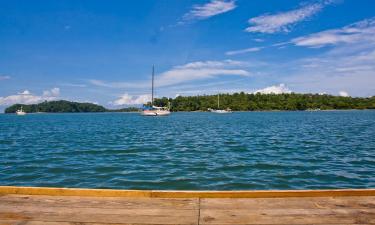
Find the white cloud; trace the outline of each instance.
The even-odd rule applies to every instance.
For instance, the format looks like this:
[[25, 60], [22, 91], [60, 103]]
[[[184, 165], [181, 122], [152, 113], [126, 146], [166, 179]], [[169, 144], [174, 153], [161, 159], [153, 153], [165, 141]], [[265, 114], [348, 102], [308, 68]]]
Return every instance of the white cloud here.
[[29, 90], [25, 90], [21, 92], [18, 92], [19, 95], [31, 95], [31, 92]]
[[255, 52], [259, 51], [264, 47], [254, 47], [250, 48], [242, 49], [239, 50], [229, 51], [224, 54], [228, 55], [233, 55], [242, 54], [250, 52]]
[[268, 87], [261, 89], [258, 90], [253, 93], [270, 94], [276, 94], [289, 93], [293, 92], [284, 84], [278, 84], [280, 85], [276, 85]]
[[216, 77], [225, 75], [234, 76], [248, 76], [251, 74], [242, 68], [246, 66], [246, 63], [239, 61], [227, 60], [222, 61], [202, 61], [194, 62], [172, 68], [172, 69], [163, 73], [159, 75], [155, 81], [156, 86], [166, 86], [195, 81], [200, 80], [208, 79]]
[[254, 42], [264, 42], [264, 39], [256, 38], [252, 40], [256, 41]]
[[12, 78], [9, 76], [5, 76], [7, 75], [3, 76], [5, 75], [0, 75], [0, 80], [6, 80]]
[[326, 5], [330, 3], [330, 1], [325, 1], [325, 2], [310, 4], [306, 5], [294, 10], [272, 14], [267, 14], [252, 18], [249, 19], [248, 22], [250, 26], [244, 30], [248, 32], [263, 33], [270, 33], [285, 32], [289, 32], [292, 26], [297, 23], [305, 20], [317, 13]]
[[116, 106], [127, 105], [137, 105], [144, 104], [151, 101], [151, 95], [145, 94], [146, 95], [133, 96], [126, 93], [124, 94], [114, 101], [109, 103]]
[[88, 86], [86, 84], [82, 84], [68, 83], [63, 83], [59, 85], [63, 86], [72, 87], [76, 87], [83, 88]]
[[344, 91], [340, 91], [339, 94], [339, 96], [346, 97], [350, 96], [349, 95], [348, 92]]
[[320, 32], [297, 38], [291, 40], [292, 43], [298, 46], [303, 46], [315, 48], [329, 45], [346, 44], [350, 44], [364, 42], [370, 42], [375, 43], [375, 17], [372, 18], [363, 20], [359, 22], [354, 23], [339, 29], [333, 29]]
[[132, 82], [134, 83], [128, 82], [108, 82], [100, 80], [92, 79], [88, 81], [90, 84], [101, 87], [114, 88], [146, 88], [150, 86], [150, 82]]
[[190, 21], [201, 20], [209, 18], [213, 16], [227, 12], [232, 10], [236, 8], [237, 7], [234, 0], [211, 0], [211, 1], [203, 5], [194, 5], [192, 9], [187, 13], [184, 15], [180, 24], [183, 24]]
[[47, 96], [56, 97], [60, 95], [60, 89], [58, 88], [53, 88], [50, 90], [43, 91], [43, 96]]
[[[46, 92], [45, 90], [41, 96], [32, 94], [30, 91], [26, 90], [23, 91], [16, 94], [17, 95], [12, 95], [4, 97], [0, 97], [0, 105], [6, 106], [16, 104], [33, 104], [41, 102], [46, 101], [56, 100], [58, 96], [60, 93], [58, 88], [54, 88]], [[44, 94], [46, 93], [47, 95]]]
[[[155, 76], [155, 87], [162, 87], [197, 81], [197, 80], [201, 80], [210, 79], [220, 76], [226, 75], [227, 76], [248, 76], [251, 74], [244, 69], [248, 64], [241, 61], [227, 60], [221, 61], [201, 61], [193, 62], [182, 65], [176, 66], [169, 70]], [[130, 89], [141, 88], [150, 88], [150, 81], [134, 82], [107, 82], [99, 80], [90, 80], [89, 82], [93, 85], [102, 87], [113, 88], [126, 88]]]
[[[291, 85], [294, 85], [300, 89], [295, 91], [314, 92], [327, 92], [331, 94], [337, 93], [343, 90], [348, 91], [355, 96], [366, 96], [375, 94], [375, 45], [371, 45], [371, 43], [366, 43], [367, 48], [364, 48], [363, 44], [361, 43], [349, 46], [345, 44], [334, 47], [331, 51], [321, 54], [314, 58], [308, 58], [296, 61], [297, 62], [289, 62], [287, 66], [294, 68], [294, 71], [289, 73], [288, 76], [284, 77], [283, 81]], [[361, 46], [360, 49], [356, 47]]]
[[280, 81], [287, 83], [292, 86], [295, 91], [302, 92], [326, 92], [330, 94], [336, 94], [343, 90], [350, 93], [353, 96], [369, 96], [375, 95], [375, 17], [366, 19], [339, 28], [326, 30], [301, 37], [293, 39], [289, 42], [297, 46], [301, 46], [311, 48], [317, 48], [327, 46], [331, 48], [322, 49], [320, 54], [315, 57], [310, 57], [290, 62], [283, 68], [277, 71], [289, 71]]

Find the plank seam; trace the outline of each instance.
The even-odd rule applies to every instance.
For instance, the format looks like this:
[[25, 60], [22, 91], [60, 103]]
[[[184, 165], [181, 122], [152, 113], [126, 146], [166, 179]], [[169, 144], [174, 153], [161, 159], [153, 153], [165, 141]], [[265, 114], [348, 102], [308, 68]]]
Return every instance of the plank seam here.
[[200, 219], [201, 205], [201, 198], [198, 198], [198, 220], [197, 224], [200, 225]]

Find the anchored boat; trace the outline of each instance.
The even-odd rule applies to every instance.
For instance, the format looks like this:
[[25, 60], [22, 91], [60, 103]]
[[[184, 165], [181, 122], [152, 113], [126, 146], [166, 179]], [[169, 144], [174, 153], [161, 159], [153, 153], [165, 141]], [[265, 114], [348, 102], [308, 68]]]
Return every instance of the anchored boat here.
[[232, 113], [232, 110], [228, 108], [226, 109], [220, 109], [220, 96], [218, 93], [218, 103], [216, 104], [218, 104], [217, 108], [219, 109], [212, 109], [210, 108], [207, 110], [213, 113], [224, 114], [228, 113]]
[[17, 115], [26, 115], [26, 112], [23, 111], [23, 107], [21, 106], [22, 107], [18, 110], [16, 112]]
[[160, 107], [154, 106], [154, 67], [153, 65], [152, 72], [152, 92], [151, 107], [144, 107], [144, 108], [141, 113], [141, 115], [146, 116], [165, 116], [170, 115], [170, 106], [166, 107]]

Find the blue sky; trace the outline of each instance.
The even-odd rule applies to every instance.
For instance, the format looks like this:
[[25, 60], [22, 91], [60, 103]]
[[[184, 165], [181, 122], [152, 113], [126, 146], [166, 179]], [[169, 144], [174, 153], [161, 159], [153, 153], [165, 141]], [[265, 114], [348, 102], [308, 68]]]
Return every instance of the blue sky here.
[[150, 99], [150, 80], [152, 64], [156, 66], [156, 96], [165, 96], [215, 94], [219, 92], [243, 92], [279, 93], [283, 92], [320, 93], [356, 96], [375, 96], [375, 0], [322, 0], [318, 1], [242, 0], [229, 0], [181, 1], [159, 0], [110, 1], [80, 0], [62, 1], [52, 0], [36, 1], [0, 0], [0, 110], [14, 103], [35, 103], [46, 100], [64, 99], [85, 102], [95, 102], [110, 108], [124, 107], [144, 102]]

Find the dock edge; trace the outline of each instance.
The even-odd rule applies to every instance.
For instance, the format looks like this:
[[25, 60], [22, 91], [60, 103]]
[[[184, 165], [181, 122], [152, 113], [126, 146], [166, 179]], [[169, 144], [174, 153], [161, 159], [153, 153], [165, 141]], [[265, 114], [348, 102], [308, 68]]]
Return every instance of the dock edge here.
[[375, 189], [337, 189], [315, 190], [258, 190], [220, 191], [210, 191], [168, 190], [130, 190], [108, 189], [95, 189], [73, 188], [34, 187], [0, 186], [0, 195], [12, 194], [29, 195], [69, 196], [80, 196], [103, 197], [137, 197], [160, 198], [273, 198], [296, 197], [327, 197], [350, 196], [375, 196]]

